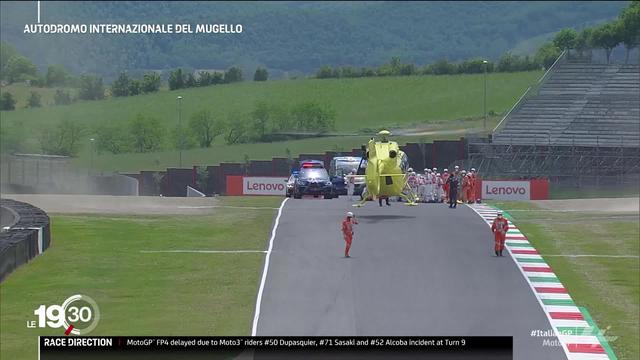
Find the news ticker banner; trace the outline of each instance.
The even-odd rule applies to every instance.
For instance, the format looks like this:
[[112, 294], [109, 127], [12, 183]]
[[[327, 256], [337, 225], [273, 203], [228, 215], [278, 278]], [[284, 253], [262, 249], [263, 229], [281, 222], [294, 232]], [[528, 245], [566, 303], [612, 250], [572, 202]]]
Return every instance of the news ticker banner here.
[[[513, 337], [388, 337], [366, 336], [346, 337], [342, 336], [310, 337], [166, 337], [120, 336], [107, 337], [101, 336], [40, 336], [39, 341], [40, 359], [61, 359], [70, 354], [81, 353], [111, 354], [110, 358], [119, 355], [133, 355], [142, 353], [159, 354], [174, 353], [195, 354], [225, 354], [231, 356], [242, 354], [248, 351], [254, 354], [277, 356], [281, 358], [298, 358], [303, 355], [326, 354], [349, 356], [351, 354], [361, 356], [365, 353], [375, 356], [388, 356], [399, 353], [420, 357], [428, 354], [448, 356], [447, 354], [466, 355], [471, 359], [482, 355], [500, 359], [512, 359]], [[124, 359], [128, 357], [116, 357]]]

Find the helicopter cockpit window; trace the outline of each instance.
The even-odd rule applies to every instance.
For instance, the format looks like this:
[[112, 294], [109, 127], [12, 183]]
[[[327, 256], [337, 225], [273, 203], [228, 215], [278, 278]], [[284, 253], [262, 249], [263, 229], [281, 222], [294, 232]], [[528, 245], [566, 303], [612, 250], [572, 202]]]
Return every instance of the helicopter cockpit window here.
[[402, 170], [402, 171], [406, 173], [409, 167], [408, 157], [407, 157], [405, 153], [401, 160], [400, 167]]

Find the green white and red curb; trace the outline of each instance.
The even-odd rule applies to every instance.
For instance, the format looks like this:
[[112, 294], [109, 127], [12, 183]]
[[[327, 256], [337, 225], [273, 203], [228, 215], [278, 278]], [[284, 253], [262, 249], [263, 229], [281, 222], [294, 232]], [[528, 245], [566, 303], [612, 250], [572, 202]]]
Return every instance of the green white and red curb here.
[[[528, 240], [511, 221], [511, 217], [505, 213], [508, 220], [509, 228], [506, 235], [506, 248], [532, 290], [549, 321], [559, 342], [569, 360], [592, 360], [617, 359], [603, 334], [596, 325], [585, 308], [577, 307], [566, 289], [562, 284], [551, 268]], [[489, 226], [495, 218], [498, 210], [494, 207], [482, 204], [467, 205], [484, 219]]]

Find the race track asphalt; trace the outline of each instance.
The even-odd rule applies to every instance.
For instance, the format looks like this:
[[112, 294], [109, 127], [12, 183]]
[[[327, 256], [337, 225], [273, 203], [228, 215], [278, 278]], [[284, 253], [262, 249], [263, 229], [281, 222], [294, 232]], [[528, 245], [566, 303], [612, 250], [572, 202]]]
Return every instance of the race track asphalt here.
[[[544, 337], [531, 337], [532, 330], [550, 330], [551, 326], [528, 284], [508, 254], [501, 258], [493, 256], [493, 237], [488, 227], [473, 210], [463, 205], [451, 210], [444, 204], [421, 204], [415, 208], [393, 202], [391, 207], [379, 207], [377, 202], [369, 202], [362, 208], [353, 208], [345, 197], [329, 200], [291, 199], [284, 206], [275, 238], [261, 304], [257, 335], [339, 336], [402, 335], [427, 336], [514, 336], [514, 359], [566, 359], [562, 347], [543, 345]], [[343, 258], [344, 244], [340, 231], [340, 222], [347, 211], [353, 211], [358, 219], [350, 259]], [[554, 343], [556, 337], [546, 338]]]

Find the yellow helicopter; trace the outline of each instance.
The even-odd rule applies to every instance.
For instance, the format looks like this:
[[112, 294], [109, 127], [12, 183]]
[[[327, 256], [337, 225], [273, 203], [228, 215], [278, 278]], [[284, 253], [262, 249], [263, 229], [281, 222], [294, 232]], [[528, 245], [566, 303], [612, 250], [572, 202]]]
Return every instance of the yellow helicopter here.
[[380, 140], [376, 141], [372, 137], [366, 146], [363, 146], [364, 156], [367, 162], [365, 173], [365, 177], [366, 187], [362, 195], [362, 201], [352, 206], [359, 207], [363, 206], [369, 197], [400, 197], [404, 199], [407, 205], [416, 205], [416, 196], [407, 184], [407, 179], [408, 159], [405, 153], [400, 150], [396, 142], [387, 140], [391, 134], [388, 130], [383, 130], [378, 133]]

